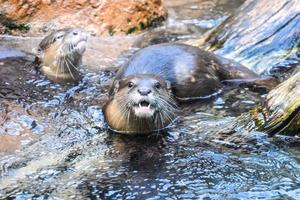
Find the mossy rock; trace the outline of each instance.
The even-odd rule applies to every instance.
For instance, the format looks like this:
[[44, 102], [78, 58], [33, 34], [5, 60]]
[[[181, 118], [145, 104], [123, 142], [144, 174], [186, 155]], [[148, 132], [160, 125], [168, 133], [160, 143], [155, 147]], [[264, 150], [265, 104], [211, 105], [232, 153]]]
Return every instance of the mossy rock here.
[[255, 125], [250, 127], [250, 129], [254, 129], [265, 132], [272, 136], [273, 135], [279, 133], [291, 135], [295, 135], [299, 134], [300, 130], [300, 71], [290, 78], [279, 85], [275, 89], [271, 90], [267, 96], [266, 101], [261, 107], [258, 107], [250, 112], [251, 118]]

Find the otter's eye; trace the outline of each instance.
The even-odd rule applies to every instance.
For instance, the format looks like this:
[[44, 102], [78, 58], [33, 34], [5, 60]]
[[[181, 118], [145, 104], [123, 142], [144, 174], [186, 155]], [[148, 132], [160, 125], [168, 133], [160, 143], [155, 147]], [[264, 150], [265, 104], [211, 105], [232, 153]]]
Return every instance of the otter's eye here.
[[158, 82], [157, 81], [154, 85], [154, 86], [156, 89], [160, 89], [161, 88], [161, 84]]
[[61, 39], [63, 36], [64, 35], [59, 35], [55, 38], [57, 39]]
[[129, 88], [131, 88], [135, 85], [134, 84], [133, 82], [129, 82], [128, 85]]

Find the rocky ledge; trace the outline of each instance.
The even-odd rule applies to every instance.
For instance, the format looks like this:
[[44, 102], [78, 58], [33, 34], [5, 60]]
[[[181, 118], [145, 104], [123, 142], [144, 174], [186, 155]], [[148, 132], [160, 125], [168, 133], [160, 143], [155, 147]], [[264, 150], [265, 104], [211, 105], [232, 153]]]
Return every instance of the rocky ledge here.
[[79, 27], [96, 34], [96, 35], [107, 36], [116, 34], [121, 35], [138, 32], [165, 19], [166, 15], [162, 0], [55, 0], [0, 0], [0, 28], [0, 33], [35, 35], [33, 36], [41, 35], [45, 32], [58, 29], [65, 27]]

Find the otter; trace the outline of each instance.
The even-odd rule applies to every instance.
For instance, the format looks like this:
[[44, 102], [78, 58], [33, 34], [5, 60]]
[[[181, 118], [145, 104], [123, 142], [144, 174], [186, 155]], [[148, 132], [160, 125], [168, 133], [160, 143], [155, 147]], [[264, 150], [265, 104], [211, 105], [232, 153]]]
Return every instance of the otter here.
[[79, 73], [79, 68], [82, 64], [82, 56], [86, 48], [87, 40], [87, 34], [79, 29], [75, 28], [65, 28], [53, 32], [44, 38], [40, 43], [37, 50], [35, 50], [36, 56], [36, 63], [40, 66], [39, 70], [49, 79], [55, 82], [76, 82], [80, 81], [82, 77], [80, 71]]
[[[109, 99], [104, 108], [104, 116], [109, 128], [117, 132], [143, 134], [153, 132], [162, 129], [174, 120], [178, 112], [176, 105], [181, 102], [209, 98], [218, 94], [221, 92], [225, 82], [234, 82], [251, 84], [269, 87], [274, 82], [273, 78], [268, 78], [264, 79], [244, 66], [231, 60], [223, 58], [214, 54], [189, 45], [173, 43], [165, 43], [147, 47], [136, 52], [128, 63], [119, 69], [109, 92]], [[148, 83], [159, 82], [164, 92], [160, 93]], [[145, 88], [149, 93], [139, 93], [139, 88]], [[139, 109], [145, 111], [144, 115], [140, 115], [140, 110], [136, 111], [137, 104]], [[160, 119], [156, 120], [156, 114]], [[161, 84], [163, 80], [166, 84]], [[131, 117], [123, 117], [127, 115]]]
[[112, 131], [128, 134], [132, 134], [139, 133], [144, 134], [155, 131], [158, 132], [168, 126], [175, 117], [177, 113], [177, 106], [171, 90], [171, 84], [166, 80], [164, 80], [158, 76], [145, 74], [134, 74], [114, 81], [114, 84], [110, 92], [110, 97], [109, 103], [105, 105], [105, 118]]

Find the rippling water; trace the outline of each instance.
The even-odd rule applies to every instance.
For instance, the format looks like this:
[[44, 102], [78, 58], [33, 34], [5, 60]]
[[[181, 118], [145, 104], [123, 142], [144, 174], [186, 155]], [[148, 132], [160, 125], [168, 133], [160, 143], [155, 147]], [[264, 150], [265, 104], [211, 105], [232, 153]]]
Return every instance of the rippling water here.
[[[251, 91], [247, 88], [230, 88], [216, 98], [184, 105], [182, 115], [176, 123], [171, 127], [169, 132], [161, 135], [154, 134], [146, 137], [132, 137], [109, 133], [104, 122], [101, 108], [107, 99], [107, 92], [116, 68], [126, 61], [138, 47], [153, 43], [183, 39], [195, 38], [217, 25], [239, 6], [243, 1], [218, 1], [187, 0], [183, 1], [166, 1], [170, 14], [170, 18], [163, 27], [148, 32], [140, 36], [118, 38], [118, 46], [115, 38], [95, 42], [93, 48], [88, 49], [90, 59], [97, 56], [98, 60], [92, 60], [83, 70], [86, 74], [83, 81], [78, 85], [62, 86], [51, 82], [41, 75], [36, 73], [32, 64], [33, 58], [13, 49], [0, 51], [0, 199], [166, 199], [300, 199], [300, 151], [298, 138], [292, 138], [281, 136], [270, 138], [259, 132], [248, 132], [240, 128], [234, 128], [235, 117], [249, 110], [262, 101], [264, 94]], [[21, 45], [16, 41], [12, 41], [15, 47]], [[25, 48], [25, 42], [20, 46]]]

